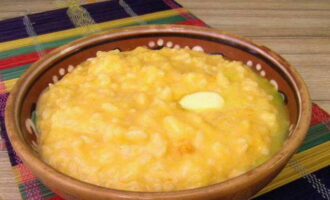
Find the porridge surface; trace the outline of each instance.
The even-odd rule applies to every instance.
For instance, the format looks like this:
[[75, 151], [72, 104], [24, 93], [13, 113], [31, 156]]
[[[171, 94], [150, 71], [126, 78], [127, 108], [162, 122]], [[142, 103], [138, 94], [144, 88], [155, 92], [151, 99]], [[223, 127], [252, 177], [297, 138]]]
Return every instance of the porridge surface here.
[[187, 49], [172, 49], [150, 50], [140, 47], [132, 51], [122, 52], [116, 51], [98, 52], [97, 57], [84, 62], [78, 66], [61, 80], [47, 89], [40, 97], [37, 110], [37, 125], [41, 134], [39, 138], [40, 152], [43, 159], [59, 171], [86, 182], [106, 187], [136, 191], [171, 191], [198, 187], [213, 184], [241, 174], [253, 168], [266, 160], [280, 148], [287, 133], [288, 121], [286, 110], [279, 94], [269, 82], [252, 71], [240, 62], [226, 60], [220, 55], [211, 55]]

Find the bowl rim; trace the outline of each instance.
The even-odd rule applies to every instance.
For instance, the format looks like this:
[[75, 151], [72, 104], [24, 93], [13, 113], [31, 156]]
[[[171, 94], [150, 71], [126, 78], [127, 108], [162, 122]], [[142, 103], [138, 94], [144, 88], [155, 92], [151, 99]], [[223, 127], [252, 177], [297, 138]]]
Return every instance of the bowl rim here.
[[[237, 187], [246, 185], [261, 180], [271, 174], [271, 168], [282, 169], [288, 160], [303, 141], [309, 127], [311, 115], [311, 104], [310, 95], [304, 81], [295, 68], [290, 65], [286, 60], [276, 53], [266, 47], [244, 38], [215, 29], [205, 27], [201, 27], [186, 25], [145, 25], [143, 26], [138, 26], [115, 29], [94, 34], [74, 41], [57, 48], [40, 59], [31, 66], [20, 78], [10, 93], [5, 112], [5, 123], [10, 141], [18, 155], [34, 174], [42, 174], [41, 179], [45, 182], [55, 182], [66, 188], [85, 193], [93, 193], [97, 196], [109, 198], [138, 199], [149, 199], [157, 197], [162, 199], [192, 197], [204, 197], [211, 194], [226, 193], [229, 191], [234, 191]], [[289, 137], [280, 150], [264, 163], [243, 174], [215, 184], [191, 189], [165, 192], [140, 192], [121, 190], [94, 185], [68, 176], [58, 171], [41, 160], [37, 155], [24, 140], [21, 135], [17, 120], [19, 113], [18, 109], [25, 87], [37, 72], [48, 64], [49, 60], [56, 59], [63, 56], [67, 53], [80, 48], [86, 45], [105, 38], [117, 37], [121, 36], [156, 32], [174, 33], [178, 32], [183, 33], [188, 32], [193, 34], [226, 39], [244, 44], [245, 46], [257, 48], [259, 52], [270, 56], [277, 64], [284, 66], [281, 70], [286, 70], [292, 77], [293, 84], [298, 95], [299, 115], [295, 129], [292, 132], [295, 137]]]

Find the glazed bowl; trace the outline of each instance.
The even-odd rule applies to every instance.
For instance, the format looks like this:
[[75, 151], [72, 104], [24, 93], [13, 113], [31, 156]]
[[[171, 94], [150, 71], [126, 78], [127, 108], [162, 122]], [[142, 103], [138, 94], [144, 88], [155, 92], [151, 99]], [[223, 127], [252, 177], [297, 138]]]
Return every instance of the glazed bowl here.
[[[19, 80], [11, 93], [6, 109], [6, 125], [10, 140], [15, 150], [22, 160], [43, 183], [56, 193], [66, 199], [81, 199], [85, 200], [112, 199], [120, 200], [137, 199], [145, 200], [149, 199], [162, 200], [193, 200], [198, 199], [209, 200], [213, 199], [232, 200], [246, 200], [255, 194], [274, 178], [283, 168], [302, 142], [305, 136], [309, 125], [311, 112], [311, 104], [309, 94], [305, 83], [293, 67], [280, 56], [267, 48], [245, 39], [212, 29], [200, 27], [172, 25], [151, 25], [117, 29], [96, 34], [77, 40], [52, 51], [31, 66]], [[241, 175], [223, 182], [203, 187], [187, 190], [168, 192], [133, 192], [106, 188], [86, 183], [70, 177], [56, 170], [41, 160], [37, 150], [37, 132], [32, 121], [37, 101], [42, 91], [51, 83], [57, 82], [77, 65], [89, 58], [95, 56], [97, 51], [106, 51], [117, 49], [121, 51], [131, 50], [139, 46], [145, 46], [152, 49], [159, 49], [163, 47], [178, 48], [184, 47], [202, 51], [212, 54], [220, 54], [228, 59], [240, 61], [247, 64], [253, 70], [268, 79], [277, 89], [282, 96], [289, 111], [290, 125], [283, 147], [265, 163]]]

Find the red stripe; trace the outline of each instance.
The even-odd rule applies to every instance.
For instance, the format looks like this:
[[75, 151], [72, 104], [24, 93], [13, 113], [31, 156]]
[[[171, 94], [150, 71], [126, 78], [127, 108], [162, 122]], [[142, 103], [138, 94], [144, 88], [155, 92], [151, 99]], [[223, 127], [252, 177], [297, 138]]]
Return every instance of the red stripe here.
[[58, 196], [54, 196], [52, 197], [44, 199], [46, 200], [64, 200], [64, 199]]
[[36, 179], [35, 175], [31, 172], [29, 168], [27, 167], [22, 163], [21, 163], [17, 165], [16, 166], [16, 167], [18, 171], [19, 177], [22, 183], [26, 183]]
[[193, 18], [195, 19], [190, 19], [188, 20], [175, 23], [175, 24], [188, 25], [203, 26], [207, 26], [204, 22], [198, 19]]
[[321, 123], [327, 120], [330, 120], [330, 115], [318, 106], [319, 105], [313, 104], [312, 109], [312, 115], [311, 124], [310, 124], [311, 126], [314, 125]]
[[[7, 58], [0, 60], [0, 70], [6, 69], [22, 65], [24, 65], [32, 63], [38, 60], [39, 58], [39, 56], [37, 52], [31, 52], [33, 53], [24, 54], [17, 56]], [[54, 48], [50, 49], [45, 50], [46, 54], [47, 53], [53, 50]]]

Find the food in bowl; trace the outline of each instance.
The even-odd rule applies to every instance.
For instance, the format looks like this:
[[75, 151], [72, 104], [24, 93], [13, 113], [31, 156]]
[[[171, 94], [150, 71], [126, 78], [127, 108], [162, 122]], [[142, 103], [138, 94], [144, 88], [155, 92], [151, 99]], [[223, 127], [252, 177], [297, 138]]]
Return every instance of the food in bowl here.
[[70, 176], [89, 183], [111, 188], [134, 191], [173, 191], [199, 187], [217, 183], [239, 175], [261, 164], [279, 150], [287, 133], [288, 125], [288, 115], [280, 95], [269, 81], [253, 72], [250, 68], [240, 62], [227, 60], [220, 55], [209, 55], [203, 52], [186, 49], [172, 49], [150, 50], [139, 46], [135, 50], [123, 52], [116, 50], [105, 52], [98, 52], [96, 58], [89, 59], [79, 65], [62, 79], [45, 90], [39, 100], [37, 108], [37, 125], [40, 132], [39, 141], [39, 150], [43, 160], [61, 172]]

